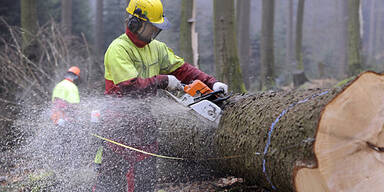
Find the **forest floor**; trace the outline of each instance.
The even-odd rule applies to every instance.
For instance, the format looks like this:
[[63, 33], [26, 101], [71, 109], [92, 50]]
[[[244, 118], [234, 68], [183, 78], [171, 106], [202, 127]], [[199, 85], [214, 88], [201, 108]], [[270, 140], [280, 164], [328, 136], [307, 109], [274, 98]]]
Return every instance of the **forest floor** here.
[[[14, 153], [12, 149], [6, 151], [2, 151], [0, 157], [0, 191], [5, 192], [43, 191], [47, 188], [49, 189], [45, 191], [51, 191], [50, 187], [57, 184], [56, 182], [61, 181], [55, 175], [42, 169], [40, 170], [35, 167], [28, 166], [29, 159], [20, 153]], [[158, 180], [156, 187], [156, 192], [266, 192], [268, 191], [256, 185], [252, 186], [246, 185], [243, 179], [231, 176], [220, 177], [204, 174], [201, 178], [201, 175], [189, 177], [189, 173], [184, 173], [187, 178], [190, 178], [190, 182], [185, 180], [178, 182], [171, 182], [163, 180]], [[83, 188], [76, 190], [64, 190], [65, 191], [90, 191], [89, 186], [93, 183], [92, 179], [88, 180], [84, 180], [87, 182], [81, 184]], [[95, 173], [90, 165], [88, 168], [90, 174], [84, 174], [94, 178]], [[82, 178], [78, 178], [78, 172], [85, 173], [84, 171], [75, 171], [75, 174], [70, 175], [70, 177], [74, 177], [83, 182]], [[52, 191], [63, 191], [62, 189], [56, 189]], [[77, 185], [70, 182], [69, 185]]]
[[[267, 192], [269, 191], [257, 186], [247, 186], [242, 178], [238, 178], [231, 176], [223, 178], [216, 178], [204, 179], [204, 181], [193, 181], [182, 183], [165, 183], [159, 182], [156, 186], [156, 192]], [[36, 178], [38, 181], [38, 177], [34, 177], [27, 171], [22, 173], [14, 174], [7, 172], [8, 173], [3, 172], [9, 168], [0, 170], [0, 191], [5, 192], [11, 192], [18, 191], [16, 192], [33, 191], [45, 191], [44, 187], [48, 186], [42, 182], [36, 185]], [[2, 167], [3, 165], [10, 166], [16, 166], [12, 165], [2, 162]], [[83, 188], [79, 190], [69, 190], [72, 191], [84, 191]]]
[[165, 183], [157, 185], [157, 192], [169, 192], [173, 191], [184, 192], [214, 192], [218, 191], [225, 192], [267, 192], [267, 190], [257, 186], [248, 186], [243, 183], [243, 179], [234, 177], [229, 177], [225, 178], [215, 178], [205, 181], [198, 181], [187, 183]]

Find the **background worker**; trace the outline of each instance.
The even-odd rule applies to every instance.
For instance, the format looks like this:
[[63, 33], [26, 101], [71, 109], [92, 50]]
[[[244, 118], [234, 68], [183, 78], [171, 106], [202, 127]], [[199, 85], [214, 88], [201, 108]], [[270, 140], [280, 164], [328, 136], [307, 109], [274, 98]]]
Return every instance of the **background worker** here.
[[67, 168], [70, 166], [78, 166], [79, 161], [81, 153], [75, 148], [79, 146], [79, 143], [74, 144], [73, 138], [79, 136], [80, 127], [75, 127], [76, 111], [76, 106], [80, 101], [79, 93], [77, 85], [78, 85], [80, 76], [80, 69], [75, 66], [71, 66], [68, 70], [64, 76], [64, 79], [55, 86], [52, 94], [52, 98], [51, 119], [56, 126], [52, 133], [53, 139], [52, 137], [51, 142], [49, 148], [54, 148], [51, 152], [55, 160], [54, 163], [59, 170]]
[[56, 85], [53, 91], [52, 96], [52, 104], [51, 119], [55, 124], [60, 126], [64, 126], [71, 117], [71, 112], [73, 111], [74, 105], [78, 104], [80, 101], [79, 93], [77, 85], [79, 82], [80, 74], [80, 70], [77, 66], [73, 66], [68, 69], [65, 75], [63, 80]]
[[[175, 55], [172, 50], [163, 43], [155, 39], [160, 32], [170, 26], [168, 21], [163, 12], [163, 7], [160, 0], [131, 0], [126, 10], [129, 14], [126, 24], [126, 32], [113, 41], [110, 45], [105, 55], [105, 94], [121, 96], [132, 95], [155, 94], [157, 89], [166, 89], [171, 90], [182, 89], [181, 83], [187, 84], [194, 80], [199, 79], [215, 91], [222, 90], [227, 94], [228, 86], [187, 63], [181, 58]], [[147, 191], [153, 191], [156, 183], [156, 166], [154, 157], [135, 152], [130, 151], [121, 147], [115, 146], [108, 144], [105, 148], [96, 191], [138, 191], [142, 192]], [[134, 145], [139, 149], [156, 154], [158, 150], [156, 138], [157, 128], [155, 124], [155, 120], [149, 115], [142, 115], [151, 113], [145, 108], [144, 112], [128, 114], [123, 114], [115, 115], [128, 121], [134, 117], [136, 121], [144, 122], [140, 125], [135, 126], [135, 139], [140, 138]], [[121, 138], [117, 139], [121, 135], [128, 136], [129, 130], [124, 134], [116, 130], [116, 139], [125, 144], [133, 144], [127, 139]], [[116, 107], [125, 107], [117, 105], [110, 105], [108, 110], [112, 110]], [[126, 122], [126, 126], [132, 127], [132, 124]], [[114, 112], [118, 114], [118, 108]], [[112, 128], [109, 132], [115, 132]], [[117, 175], [121, 179], [116, 179]]]

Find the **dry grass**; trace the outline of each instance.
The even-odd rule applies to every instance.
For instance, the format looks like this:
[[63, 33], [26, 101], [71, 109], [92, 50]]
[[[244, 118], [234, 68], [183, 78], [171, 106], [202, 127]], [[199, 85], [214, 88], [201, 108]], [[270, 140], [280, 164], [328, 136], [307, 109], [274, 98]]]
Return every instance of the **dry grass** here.
[[31, 50], [35, 53], [32, 57], [23, 47], [27, 47], [22, 40], [22, 34], [27, 32], [18, 27], [9, 26], [5, 20], [0, 17], [0, 25], [4, 25], [9, 31], [10, 36], [6, 39], [0, 39], [0, 139], [0, 152], [14, 144], [18, 133], [13, 123], [18, 117], [19, 112], [29, 108], [25, 106], [39, 105], [50, 101], [51, 94], [54, 86], [63, 79], [64, 74], [69, 67], [73, 65], [79, 66], [81, 70], [81, 78], [83, 82], [79, 87], [80, 92], [84, 92], [90, 86], [94, 79], [98, 79], [103, 82], [104, 79], [102, 75], [103, 65], [96, 62], [92, 55], [85, 37], [66, 36], [61, 32], [63, 31], [56, 23], [51, 22], [39, 28], [37, 34], [31, 35], [35, 43]]
[[59, 26], [55, 23], [51, 22], [39, 29], [37, 34], [33, 35], [35, 44], [32, 48], [35, 53], [32, 57], [28, 55], [23, 47], [28, 47], [23, 44], [21, 37], [23, 33], [28, 33], [20, 28], [9, 26], [5, 20], [1, 19], [1, 23], [7, 27], [11, 36], [10, 39], [0, 39], [1, 43], [0, 52], [0, 62], [1, 60], [0, 73], [1, 77], [0, 82], [0, 97], [3, 98], [1, 102], [18, 102], [22, 101], [35, 102], [43, 102], [49, 100], [52, 89], [55, 84], [62, 79], [65, 72], [70, 66], [75, 65], [80, 67], [83, 81], [87, 88], [94, 76], [101, 76], [102, 65], [96, 63], [94, 58], [92, 58], [88, 44], [84, 36], [83, 37], [65, 36]]

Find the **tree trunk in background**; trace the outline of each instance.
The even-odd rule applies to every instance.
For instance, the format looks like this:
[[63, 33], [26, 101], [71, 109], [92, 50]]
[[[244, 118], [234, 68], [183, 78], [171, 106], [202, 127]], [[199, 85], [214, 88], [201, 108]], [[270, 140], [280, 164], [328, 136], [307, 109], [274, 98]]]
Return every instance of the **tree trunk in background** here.
[[292, 64], [293, 46], [293, 10], [294, 12], [293, 5], [293, 0], [289, 0], [288, 3], [288, 7], [287, 24], [286, 43], [286, 52], [285, 65], [285, 69], [290, 72], [293, 68], [294, 66], [290, 65]]
[[72, 0], [61, 0], [61, 23], [64, 29], [64, 35], [67, 36], [71, 36], [72, 28]]
[[196, 5], [197, 7], [196, 2], [197, 4], [196, 0], [190, 0], [193, 1], [192, 16], [191, 21], [195, 21], [191, 23], [191, 39], [192, 45], [193, 61], [193, 65], [198, 68], [200, 67], [199, 64], [199, 58], [198, 41], [198, 34], [196, 31]]
[[261, 49], [260, 47], [261, 55], [261, 89], [264, 90], [270, 89], [275, 86], [275, 82], [274, 61], [274, 4], [275, 0], [262, 0], [262, 18], [261, 41]]
[[100, 60], [101, 62], [103, 55], [103, 46], [104, 42], [103, 33], [103, 26], [104, 28], [103, 21], [103, 0], [97, 0], [96, 5], [96, 17], [94, 27], [95, 25], [95, 51], [97, 60]]
[[296, 57], [297, 69], [300, 70], [304, 70], [303, 57], [302, 47], [303, 31], [304, 10], [305, 6], [305, 0], [299, 0], [298, 4], [297, 13], [296, 35]]
[[238, 93], [246, 91], [242, 76], [241, 69], [238, 56], [236, 41], [234, 10], [234, 0], [214, 0], [214, 30], [215, 38], [214, 36], [215, 56], [216, 70], [217, 78], [221, 81], [228, 84], [230, 90]]
[[348, 2], [344, 0], [338, 0], [340, 1], [336, 1], [336, 9], [335, 11], [340, 14], [337, 18], [340, 30], [338, 34], [339, 46], [339, 53], [340, 57], [339, 58], [338, 67], [339, 79], [343, 79], [346, 78], [347, 74], [346, 68], [347, 70], [348, 52], [347, 50], [348, 44]]
[[190, 63], [197, 67], [198, 67], [197, 61], [195, 61], [194, 56], [194, 44], [197, 52], [197, 35], [195, 29], [195, 24], [196, 20], [195, 15], [195, 0], [182, 0], [181, 7], [181, 14], [180, 35], [180, 43], [179, 41], [180, 49], [180, 56], [184, 58], [186, 62]]
[[251, 4], [250, 0], [237, 0], [236, 3], [236, 8], [237, 34], [238, 52], [241, 69], [242, 69], [243, 79], [246, 88], [249, 89], [250, 85], [250, 79], [249, 81], [250, 76], [249, 72], [250, 54], [250, 14]]
[[375, 36], [376, 28], [376, 16], [375, 18], [376, 12], [376, 8], [377, 4], [375, 0], [373, 0], [368, 3], [370, 3], [369, 14], [370, 12], [369, 19], [369, 23], [368, 42], [368, 46], [367, 53], [368, 61], [370, 62], [374, 61], [373, 55], [374, 56], [375, 54], [375, 48], [374, 50], [375, 44], [375, 40], [376, 34]]
[[23, 42], [22, 47], [24, 54], [30, 59], [34, 61], [34, 60], [38, 58], [38, 43], [36, 39], [35, 40], [38, 29], [37, 6], [37, 1], [35, 0], [22, 0], [21, 3], [21, 26], [24, 32], [22, 38], [23, 38]]
[[[379, 57], [380, 61], [382, 59], [384, 55], [383, 46], [383, 39], [382, 28], [383, 24], [384, 10], [378, 8], [377, 13], [378, 11], [377, 16], [376, 21], [377, 19], [377, 25], [375, 33], [376, 34], [375, 39], [375, 45], [374, 49], [376, 50], [375, 55], [373, 55], [376, 61]], [[378, 1], [376, 2], [378, 7], [382, 7], [384, 6], [384, 2], [382, 1]]]
[[355, 75], [360, 72], [362, 68], [361, 57], [361, 46], [360, 27], [359, 12], [360, 4], [360, 0], [348, 0], [348, 54], [348, 74], [351, 75]]
[[226, 106], [218, 128], [213, 128], [203, 122], [194, 128], [186, 117], [183, 121], [170, 121], [165, 118], [160, 120], [163, 133], [162, 139], [168, 146], [168, 155], [194, 159], [211, 159], [207, 161], [197, 161], [201, 163], [210, 163], [213, 169], [224, 174], [243, 178], [250, 184], [256, 184], [277, 191], [296, 191], [300, 192], [319, 191], [384, 191], [384, 183], [382, 179], [384, 171], [381, 149], [384, 143], [382, 131], [384, 122], [384, 75], [368, 72], [361, 75], [344, 88], [334, 88], [327, 90], [300, 90], [273, 92], [261, 92], [248, 95], [237, 95], [231, 98]]

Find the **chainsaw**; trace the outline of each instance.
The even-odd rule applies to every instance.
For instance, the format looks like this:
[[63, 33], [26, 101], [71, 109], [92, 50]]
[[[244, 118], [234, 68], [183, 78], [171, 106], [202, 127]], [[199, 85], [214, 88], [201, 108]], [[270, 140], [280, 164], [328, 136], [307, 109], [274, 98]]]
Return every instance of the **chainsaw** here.
[[230, 96], [224, 96], [224, 90], [214, 91], [209, 88], [206, 84], [199, 80], [195, 80], [191, 84], [185, 85], [184, 83], [183, 88], [184, 86], [183, 92], [184, 94], [180, 97], [178, 97], [169, 92], [166, 93], [179, 103], [180, 103], [186, 107], [190, 108], [196, 112], [203, 117], [209, 120], [214, 122], [219, 123], [221, 115], [222, 110], [219, 106], [223, 103], [223, 101], [227, 100]]

